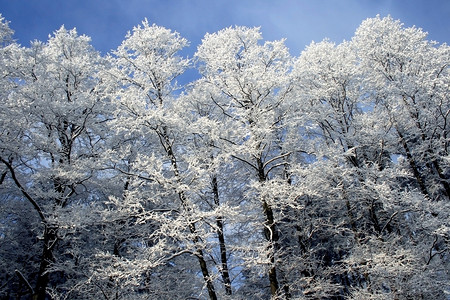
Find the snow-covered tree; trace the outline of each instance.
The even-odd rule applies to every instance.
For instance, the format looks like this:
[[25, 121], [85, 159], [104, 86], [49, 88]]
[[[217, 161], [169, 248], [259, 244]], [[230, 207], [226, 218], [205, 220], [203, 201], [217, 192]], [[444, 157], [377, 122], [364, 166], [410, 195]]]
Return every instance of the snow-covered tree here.
[[[203, 77], [202, 82], [206, 87], [210, 103], [216, 105], [223, 121], [218, 147], [230, 154], [234, 160], [241, 163], [241, 167], [248, 170], [250, 177], [242, 183], [245, 187], [245, 200], [247, 207], [247, 218], [256, 224], [254, 230], [265, 234], [255, 235], [253, 231], [248, 238], [254, 240], [255, 244], [243, 246], [244, 266], [254, 272], [266, 272], [272, 296], [276, 297], [289, 293], [280, 264], [281, 249], [280, 245], [281, 239], [279, 225], [282, 210], [286, 204], [280, 199], [265, 197], [261, 191], [269, 181], [285, 178], [286, 158], [293, 153], [283, 147], [285, 124], [290, 122], [289, 103], [292, 86], [289, 75], [292, 60], [283, 40], [279, 41], [261, 43], [262, 38], [259, 28], [231, 27], [212, 34], [207, 34], [198, 48], [196, 55], [199, 63], [199, 69]], [[263, 269], [256, 271], [255, 267], [263, 263]]]
[[417, 185], [424, 194], [432, 199], [444, 197], [448, 198], [450, 194], [450, 186], [448, 182], [448, 164], [446, 160], [448, 153], [448, 125], [449, 99], [448, 95], [449, 81], [449, 70], [450, 48], [445, 44], [438, 46], [436, 42], [426, 40], [427, 33], [416, 27], [404, 28], [400, 22], [389, 17], [383, 18], [377, 17], [363, 22], [356, 32], [353, 40], [363, 71], [362, 89], [372, 101], [376, 103], [388, 120], [398, 140], [396, 154], [401, 155], [406, 159], [414, 175]]
[[[177, 84], [175, 79], [189, 67], [190, 62], [177, 54], [189, 43], [177, 33], [165, 28], [150, 24], [145, 20], [141, 25], [134, 28], [111, 57], [112, 68], [109, 72], [106, 84], [112, 88], [111, 98], [115, 105], [114, 118], [110, 123], [111, 129], [121, 139], [116, 140], [117, 144], [107, 153], [115, 170], [121, 173], [127, 188], [122, 199], [113, 199], [114, 207], [136, 219], [138, 223], [146, 223], [148, 229], [140, 233], [140, 256], [149, 258], [129, 274], [130, 278], [136, 277], [139, 272], [147, 272], [149, 286], [145, 289], [173, 292], [172, 297], [179, 296], [179, 291], [171, 290], [167, 287], [180, 276], [179, 271], [191, 278], [189, 287], [185, 286], [184, 294], [188, 297], [203, 294], [202, 287], [191, 283], [198, 280], [197, 272], [201, 272], [209, 299], [217, 299], [217, 292], [214, 286], [214, 277], [207, 260], [207, 254], [210, 248], [207, 243], [210, 238], [209, 226], [205, 222], [214, 211], [204, 211], [198, 202], [198, 195], [206, 185], [202, 167], [202, 159], [195, 150], [189, 122], [191, 117], [184, 104], [177, 100]], [[154, 276], [161, 277], [168, 285], [161, 284], [164, 281], [153, 281]]]
[[26, 274], [33, 269], [20, 271], [20, 278], [27, 283], [30, 292], [37, 299], [45, 299], [49, 282], [55, 285], [63, 279], [56, 271], [55, 276], [50, 270], [53, 263], [57, 261], [58, 253], [70, 244], [69, 239], [73, 229], [67, 217], [79, 201], [85, 202], [95, 197], [93, 185], [96, 180], [96, 169], [92, 168], [101, 139], [93, 128], [102, 118], [98, 109], [99, 95], [96, 87], [99, 81], [97, 75], [101, 62], [100, 55], [91, 47], [89, 37], [77, 35], [76, 30], [67, 30], [62, 26], [46, 43], [34, 42], [29, 49], [16, 46], [15, 52], [9, 58], [3, 71], [7, 72], [10, 86], [2, 100], [2, 135], [0, 160], [5, 174], [2, 181], [9, 186], [14, 186], [17, 192], [15, 197], [20, 197], [22, 204], [33, 208], [34, 213], [39, 219], [39, 223], [30, 224], [38, 235], [34, 237], [41, 248], [41, 253], [33, 253], [39, 260], [38, 272]]

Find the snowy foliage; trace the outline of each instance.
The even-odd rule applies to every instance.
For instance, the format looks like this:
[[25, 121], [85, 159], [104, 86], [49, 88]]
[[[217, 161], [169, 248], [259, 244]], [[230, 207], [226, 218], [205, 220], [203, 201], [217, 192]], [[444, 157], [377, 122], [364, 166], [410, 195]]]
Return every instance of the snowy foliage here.
[[[292, 57], [283, 40], [264, 41], [260, 28], [230, 27], [205, 36], [191, 60], [180, 54], [190, 43], [174, 31], [144, 21], [129, 32], [120, 47], [103, 57], [90, 45], [90, 38], [62, 27], [45, 42], [36, 41], [26, 48], [15, 43], [7, 21], [0, 19], [0, 299], [408, 299], [450, 299], [450, 234], [449, 129], [450, 47], [427, 40], [427, 34], [415, 27], [408, 28], [390, 17], [365, 19], [351, 40], [337, 44], [327, 40], [309, 45], [298, 57]], [[202, 77], [182, 87], [176, 80], [189, 68], [196, 68]]]

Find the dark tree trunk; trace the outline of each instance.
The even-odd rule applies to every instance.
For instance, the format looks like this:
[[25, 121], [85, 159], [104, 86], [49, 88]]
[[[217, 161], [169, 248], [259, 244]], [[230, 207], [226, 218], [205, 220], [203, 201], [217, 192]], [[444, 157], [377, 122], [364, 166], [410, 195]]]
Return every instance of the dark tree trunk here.
[[[269, 256], [271, 266], [268, 273], [269, 280], [270, 284], [270, 288], [272, 297], [275, 297], [283, 293], [280, 291], [279, 284], [277, 274], [276, 262], [275, 257], [278, 249], [279, 233], [275, 223], [273, 211], [270, 205], [264, 200], [262, 200], [263, 211], [266, 219], [264, 225], [264, 230], [266, 238], [269, 242], [270, 252], [270, 258]], [[258, 173], [259, 181], [264, 182], [267, 180], [262, 160], [257, 158]]]
[[[216, 217], [217, 233], [219, 242], [221, 261], [221, 271], [222, 279], [224, 283], [225, 287], [225, 291], [227, 295], [232, 295], [231, 283], [231, 279], [230, 279], [228, 266], [226, 246], [225, 241], [224, 234], [224, 230], [223, 219], [220, 215]], [[212, 181], [212, 185], [214, 197], [214, 201], [216, 206], [220, 206], [220, 201], [218, 188], [217, 177], [213, 175]]]
[[35, 293], [33, 296], [33, 300], [46, 300], [46, 291], [49, 281], [49, 275], [48, 270], [53, 260], [53, 250], [56, 245], [58, 240], [57, 235], [57, 228], [53, 226], [46, 225], [44, 231], [44, 237], [43, 250], [40, 265], [38, 276], [35, 289]]
[[405, 151], [406, 157], [415, 178], [418, 184], [420, 189], [423, 194], [429, 197], [430, 196], [428, 192], [423, 179], [420, 173], [417, 165], [412, 155], [408, 145], [402, 133], [397, 128], [397, 132], [400, 138], [403, 147]]

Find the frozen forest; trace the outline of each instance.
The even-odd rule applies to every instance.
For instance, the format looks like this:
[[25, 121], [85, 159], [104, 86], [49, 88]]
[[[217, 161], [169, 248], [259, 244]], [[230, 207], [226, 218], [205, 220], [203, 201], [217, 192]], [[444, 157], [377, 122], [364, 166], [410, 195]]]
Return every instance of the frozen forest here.
[[[62, 26], [44, 42], [36, 41], [27, 46], [18, 45], [7, 20], [0, 18], [0, 299], [192, 299], [437, 299], [450, 299], [450, 114], [450, 46], [427, 40], [427, 33], [416, 27], [406, 27], [397, 19], [379, 16], [363, 21], [351, 39], [338, 44], [326, 39], [309, 45], [297, 56], [292, 56], [282, 40], [265, 41], [259, 28], [235, 26], [205, 35], [192, 58], [181, 54], [190, 43], [177, 32], [144, 21], [125, 36], [121, 45], [104, 56], [93, 48], [90, 38]], [[200, 75], [186, 84], [180, 84], [180, 78], [193, 70]]]

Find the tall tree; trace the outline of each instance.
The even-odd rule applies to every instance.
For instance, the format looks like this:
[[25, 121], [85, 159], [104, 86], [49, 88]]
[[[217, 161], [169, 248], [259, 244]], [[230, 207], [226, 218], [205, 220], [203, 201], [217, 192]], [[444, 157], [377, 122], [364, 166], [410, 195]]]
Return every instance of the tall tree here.
[[[149, 24], [146, 19], [141, 25], [134, 28], [115, 52], [112, 61], [114, 68], [110, 71], [111, 85], [117, 87], [116, 92], [113, 96], [116, 106], [116, 119], [110, 123], [114, 131], [130, 141], [118, 146], [117, 150], [128, 156], [129, 151], [137, 154], [130, 163], [130, 170], [116, 168], [133, 182], [128, 188], [125, 199], [131, 214], [133, 207], [142, 210], [140, 221], [154, 224], [153, 230], [146, 233], [151, 242], [144, 251], [152, 251], [152, 255], [158, 262], [152, 268], [164, 263], [179, 265], [178, 255], [196, 259], [210, 299], [217, 299], [217, 293], [213, 283], [214, 279], [207, 262], [207, 245], [208, 235], [204, 232], [202, 211], [197, 208], [196, 191], [202, 188], [202, 172], [198, 167], [198, 158], [192, 156], [190, 149], [192, 145], [186, 132], [189, 116], [182, 104], [176, 101], [177, 84], [175, 79], [184, 72], [190, 63], [188, 59], [184, 59], [177, 54], [189, 43], [177, 33], [162, 27]], [[183, 264], [186, 272], [194, 267], [191, 265]], [[176, 274], [169, 274], [169, 279]], [[125, 158], [119, 154], [118, 159]], [[186, 289], [187, 293], [192, 289]]]
[[450, 189], [447, 166], [444, 157], [448, 155], [448, 123], [449, 99], [447, 94], [449, 70], [448, 66], [450, 57], [449, 47], [445, 44], [438, 46], [433, 42], [426, 40], [427, 33], [416, 27], [404, 28], [400, 22], [389, 17], [383, 18], [378, 17], [364, 21], [358, 29], [353, 40], [356, 46], [361, 62], [365, 69], [364, 76], [364, 89], [379, 106], [384, 108], [384, 112], [389, 118], [394, 131], [399, 140], [397, 152], [406, 158], [414, 175], [417, 185], [424, 194], [433, 199], [443, 197], [448, 199], [450, 195]]
[[[77, 200], [88, 199], [91, 193], [90, 184], [95, 178], [95, 170], [87, 167], [95, 156], [99, 137], [93, 133], [92, 129], [99, 117], [97, 109], [98, 95], [96, 87], [99, 80], [96, 77], [100, 63], [100, 57], [90, 44], [90, 39], [85, 36], [79, 36], [75, 30], [67, 30], [62, 26], [46, 43], [34, 42], [29, 49], [17, 49], [16, 58], [10, 61], [10, 68], [16, 71], [10, 80], [15, 86], [3, 101], [5, 120], [15, 120], [4, 126], [4, 136], [14, 136], [14, 141], [2, 140], [2, 151], [0, 160], [7, 173], [5, 179], [14, 184], [22, 199], [30, 205], [39, 219], [42, 232], [40, 236], [41, 251], [38, 271], [36, 276], [22, 272], [20, 277], [27, 281], [31, 292], [36, 299], [46, 299], [47, 289], [52, 275], [50, 269], [60, 246], [65, 237], [64, 231], [71, 227], [66, 217]], [[63, 278], [52, 278], [54, 285]]]
[[288, 296], [288, 284], [283, 282], [278, 257], [280, 253], [280, 232], [277, 225], [278, 219], [276, 211], [283, 205], [275, 199], [265, 198], [258, 190], [268, 182], [283, 172], [284, 158], [290, 155], [287, 149], [283, 149], [277, 136], [282, 130], [286, 120], [289, 93], [291, 89], [288, 75], [291, 65], [291, 58], [283, 41], [266, 42], [260, 46], [259, 42], [262, 38], [258, 28], [235, 27], [225, 29], [213, 34], [207, 34], [198, 48], [196, 56], [200, 64], [200, 71], [204, 78], [204, 83], [210, 86], [209, 91], [211, 101], [220, 108], [221, 113], [232, 121], [223, 129], [222, 144], [223, 149], [231, 154], [234, 159], [241, 162], [253, 172], [253, 177], [246, 183], [248, 202], [255, 206], [250, 211], [257, 214], [261, 213], [260, 231], [264, 231], [266, 242], [260, 244], [259, 253], [266, 256], [263, 260], [266, 264], [270, 290], [273, 297]]

